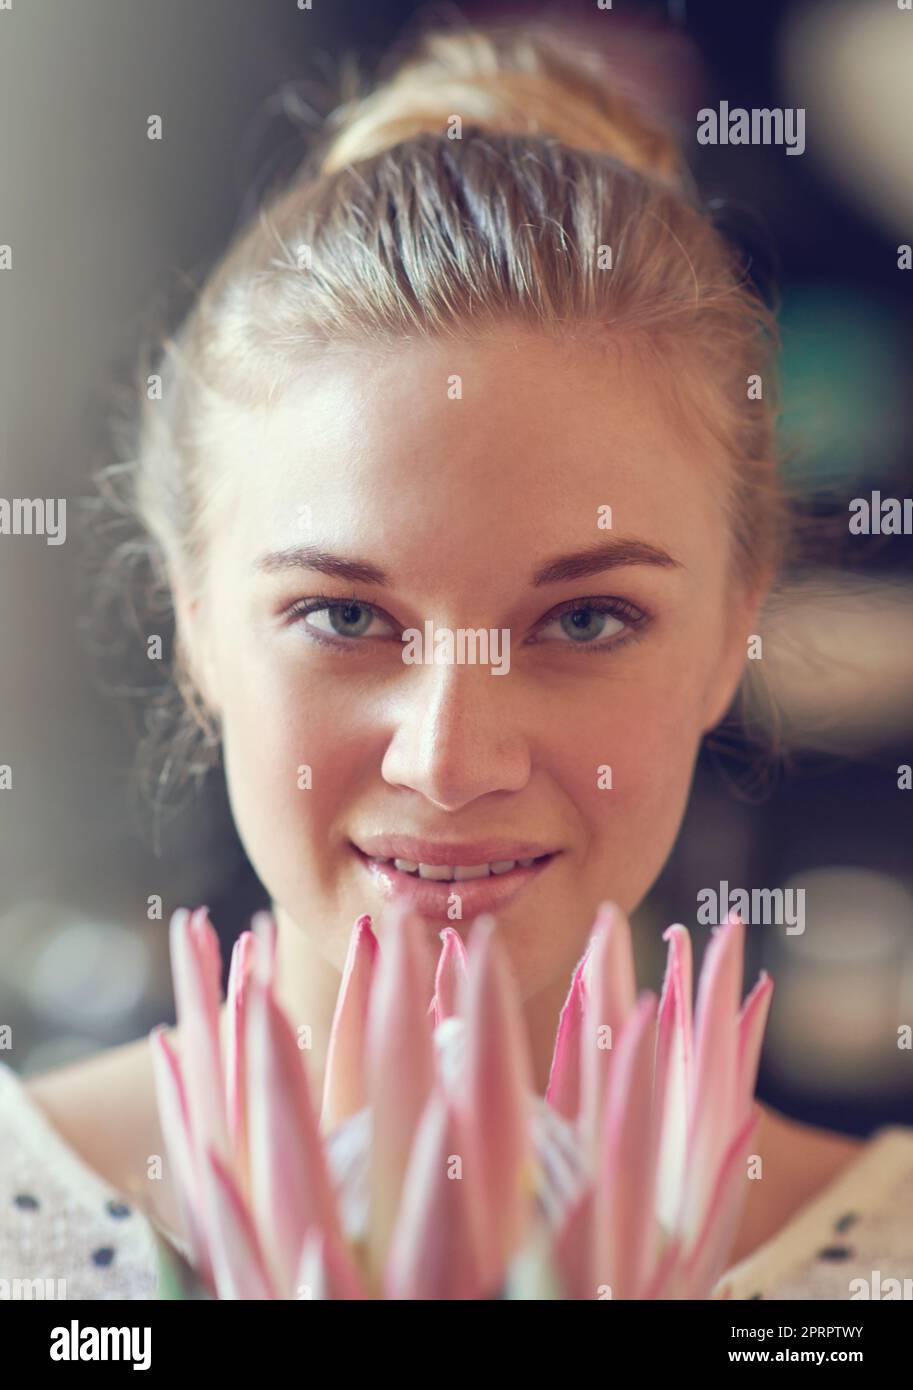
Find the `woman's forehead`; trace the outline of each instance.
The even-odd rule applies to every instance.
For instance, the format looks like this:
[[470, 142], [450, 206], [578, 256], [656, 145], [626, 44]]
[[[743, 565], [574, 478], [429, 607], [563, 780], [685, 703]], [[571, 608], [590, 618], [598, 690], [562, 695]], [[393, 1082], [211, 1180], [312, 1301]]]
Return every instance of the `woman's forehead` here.
[[583, 348], [570, 349], [543, 340], [520, 348], [507, 342], [406, 344], [383, 355], [356, 352], [316, 365], [278, 400], [255, 409], [227, 405], [221, 430], [210, 433], [223, 467], [230, 468], [247, 498], [271, 509], [309, 501], [314, 511], [353, 505], [460, 520], [500, 512], [508, 520], [580, 517], [582, 526], [596, 525], [596, 508], [621, 501], [641, 513], [653, 509], [661, 520], [664, 499], [677, 505], [715, 486], [704, 456], [677, 428], [675, 417], [665, 406], [656, 371], [638, 361], [608, 362]]

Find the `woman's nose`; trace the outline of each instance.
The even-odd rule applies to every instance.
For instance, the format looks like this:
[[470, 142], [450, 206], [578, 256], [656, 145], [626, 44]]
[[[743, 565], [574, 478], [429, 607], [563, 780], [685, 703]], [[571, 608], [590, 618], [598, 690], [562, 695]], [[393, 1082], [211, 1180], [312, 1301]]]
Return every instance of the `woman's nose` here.
[[516, 694], [510, 675], [493, 677], [490, 665], [455, 664], [413, 667], [397, 691], [393, 732], [382, 763], [382, 774], [388, 783], [416, 790], [440, 808], [453, 812], [488, 792], [521, 790], [530, 777], [531, 763], [529, 743], [517, 720]]

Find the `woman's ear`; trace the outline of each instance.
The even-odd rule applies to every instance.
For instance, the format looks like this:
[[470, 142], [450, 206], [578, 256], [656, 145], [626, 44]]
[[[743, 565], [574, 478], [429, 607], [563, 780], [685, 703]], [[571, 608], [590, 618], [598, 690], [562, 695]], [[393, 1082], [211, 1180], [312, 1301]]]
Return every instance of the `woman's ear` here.
[[744, 674], [746, 660], [760, 654], [760, 642], [759, 625], [762, 607], [768, 591], [768, 584], [766, 580], [738, 603], [733, 605], [723, 647], [707, 685], [703, 727], [703, 733], [709, 732], [724, 718], [733, 701]]
[[706, 734], [720, 723], [731, 705], [743, 675], [747, 649], [745, 634], [739, 633], [725, 654], [722, 662], [717, 667], [708, 685], [703, 721], [702, 733]]

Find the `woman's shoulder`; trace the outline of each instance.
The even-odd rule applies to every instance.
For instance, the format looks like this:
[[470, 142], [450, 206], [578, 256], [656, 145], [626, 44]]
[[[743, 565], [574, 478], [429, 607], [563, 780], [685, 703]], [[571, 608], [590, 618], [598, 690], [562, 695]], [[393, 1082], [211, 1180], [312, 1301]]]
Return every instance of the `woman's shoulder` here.
[[[76, 1064], [26, 1080], [0, 1061], [0, 1286], [0, 1296], [11, 1298], [155, 1298], [157, 1282], [156, 1248], [153, 1233], [139, 1206], [110, 1175], [118, 1145], [116, 1139], [106, 1152], [106, 1136], [99, 1127], [92, 1138], [94, 1078], [88, 1078], [89, 1064]], [[109, 1062], [115, 1069], [127, 1065], [122, 1057]], [[92, 1154], [103, 1160], [93, 1165]]]
[[[793, 1184], [799, 1200], [787, 1199], [785, 1220], [776, 1223], [760, 1244], [749, 1244], [749, 1252], [730, 1268], [719, 1287], [731, 1297], [800, 1300], [913, 1298], [913, 1128], [892, 1125], [880, 1128], [865, 1141], [795, 1123], [770, 1111], [775, 1183], [772, 1205], [783, 1209], [783, 1189]], [[764, 1179], [758, 1185], [758, 1203], [763, 1202]], [[809, 1169], [817, 1175], [809, 1193]]]
[[741, 1261], [763, 1245], [788, 1223], [799, 1210], [825, 1188], [841, 1171], [854, 1162], [863, 1145], [863, 1140], [792, 1120], [767, 1105], [759, 1104], [760, 1119], [751, 1144], [751, 1171], [746, 1176], [747, 1192], [731, 1257], [733, 1263]]
[[136, 1139], [157, 1132], [157, 1115], [154, 1104], [151, 1057], [147, 1038], [142, 1038], [128, 1044], [100, 1052], [52, 1070], [23, 1078], [21, 1084], [29, 1100], [39, 1109], [60, 1137], [94, 1170], [114, 1185], [122, 1185], [130, 1167], [129, 1158], [136, 1150]]

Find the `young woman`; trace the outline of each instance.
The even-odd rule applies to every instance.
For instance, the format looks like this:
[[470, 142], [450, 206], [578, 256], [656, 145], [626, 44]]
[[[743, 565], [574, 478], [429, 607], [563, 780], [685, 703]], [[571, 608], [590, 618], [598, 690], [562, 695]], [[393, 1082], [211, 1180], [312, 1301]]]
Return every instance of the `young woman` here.
[[[162, 391], [145, 394], [133, 499], [174, 597], [182, 683], [191, 713], [220, 747], [235, 822], [278, 920], [279, 997], [290, 1018], [313, 1029], [309, 1063], [319, 1079], [349, 933], [355, 918], [403, 894], [432, 930], [446, 924], [448, 894], [458, 886], [467, 926], [479, 910], [493, 911], [521, 991], [537, 1083], [544, 1090], [559, 1011], [601, 900], [635, 910], [659, 874], [677, 837], [702, 739], [727, 714], [742, 679], [747, 644], [787, 550], [788, 516], [779, 485], [773, 421], [775, 324], [700, 205], [675, 146], [613, 88], [600, 67], [552, 36], [465, 32], [436, 36], [376, 92], [336, 114], [317, 156], [229, 249], [161, 363]], [[51, 1211], [83, 1182], [142, 1197], [176, 1233], [181, 1225], [168, 1184], [146, 1182], [147, 1155], [162, 1152], [147, 1040], [0, 1091], [25, 1196], [32, 1195], [40, 1145], [57, 1156], [48, 1191]], [[733, 1280], [735, 1297], [764, 1292], [827, 1237], [818, 1229], [792, 1244], [793, 1216], [871, 1159], [872, 1145], [796, 1124], [767, 1109], [756, 1142], [766, 1177], [752, 1185], [732, 1262], [765, 1246], [765, 1285]], [[66, 1235], [73, 1295], [152, 1294], [151, 1256], [140, 1233], [127, 1253], [78, 1267], [78, 1242], [110, 1246], [100, 1209], [79, 1236]], [[491, 639], [487, 660], [404, 661], [403, 634], [483, 630]], [[895, 1133], [863, 1175], [869, 1205], [913, 1164], [909, 1138]]]

